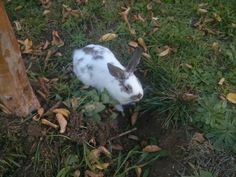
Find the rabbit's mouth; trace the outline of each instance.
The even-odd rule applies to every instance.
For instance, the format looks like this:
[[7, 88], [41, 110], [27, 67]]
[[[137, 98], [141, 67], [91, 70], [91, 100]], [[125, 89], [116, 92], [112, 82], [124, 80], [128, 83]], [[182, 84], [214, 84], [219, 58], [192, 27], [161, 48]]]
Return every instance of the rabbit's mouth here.
[[134, 95], [130, 97], [132, 101], [136, 102], [141, 100], [143, 96], [144, 95], [140, 93], [136, 95]]

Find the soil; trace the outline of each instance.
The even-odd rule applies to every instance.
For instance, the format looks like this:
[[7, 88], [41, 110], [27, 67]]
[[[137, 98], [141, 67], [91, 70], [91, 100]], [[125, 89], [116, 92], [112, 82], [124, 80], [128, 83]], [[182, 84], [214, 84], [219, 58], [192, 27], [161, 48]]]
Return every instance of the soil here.
[[[112, 144], [120, 145], [124, 151], [131, 149], [137, 144], [144, 146], [148, 144], [151, 138], [157, 140], [157, 145], [167, 152], [168, 155], [157, 160], [152, 163], [149, 177], [177, 177], [188, 174], [193, 174], [193, 168], [190, 167], [188, 163], [195, 164], [197, 161], [197, 165], [207, 169], [217, 166], [216, 164], [222, 161], [218, 158], [221, 154], [217, 154], [212, 151], [212, 146], [208, 143], [196, 146], [192, 146], [192, 136], [197, 130], [190, 127], [166, 129], [162, 128], [162, 121], [158, 116], [152, 116], [148, 114], [140, 115], [134, 127], [130, 125], [130, 119], [131, 112], [127, 112], [127, 117], [120, 117], [114, 121], [104, 121], [100, 122], [88, 121], [84, 121], [83, 114], [71, 110], [71, 113], [66, 133], [64, 135], [68, 137], [73, 141], [79, 144], [86, 142], [93, 146], [97, 146], [101, 145], [106, 146], [111, 138], [114, 138]], [[2, 114], [0, 118], [1, 123], [0, 128], [1, 135], [0, 140], [0, 159], [4, 159], [4, 157], [11, 149], [12, 153], [18, 149], [17, 144], [23, 144], [23, 151], [26, 156], [24, 161], [22, 163], [23, 167], [11, 172], [11, 176], [19, 176], [19, 173], [24, 174], [21, 176], [35, 176], [32, 162], [37, 150], [38, 143], [41, 142], [40, 153], [43, 155], [40, 157], [46, 161], [49, 158], [57, 158], [52, 154], [60, 154], [61, 145], [69, 142], [62, 138], [54, 139], [52, 143], [48, 136], [53, 129], [32, 120], [26, 120], [22, 123], [18, 118], [8, 117]], [[227, 173], [234, 175], [235, 170], [232, 170], [235, 163], [235, 159], [226, 161], [224, 155], [222, 158], [225, 165], [221, 165], [222, 168], [229, 169]], [[116, 136], [133, 128], [135, 127], [138, 129], [129, 134], [138, 137], [138, 141], [132, 141], [127, 135], [115, 138]], [[12, 134], [14, 140], [9, 141], [15, 141], [16, 147], [9, 147], [6, 137]], [[214, 164], [204, 164], [207, 159], [211, 159], [213, 157], [216, 159]], [[222, 176], [229, 176], [222, 174], [223, 170], [217, 172], [217, 168], [215, 168], [211, 171], [213, 171]], [[203, 155], [199, 160], [190, 153], [194, 152], [199, 156]], [[46, 118], [53, 122], [53, 118], [49, 116]], [[204, 154], [197, 154], [203, 149]], [[52, 176], [54, 176], [53, 172], [47, 172]], [[39, 166], [38, 172], [43, 171]]]

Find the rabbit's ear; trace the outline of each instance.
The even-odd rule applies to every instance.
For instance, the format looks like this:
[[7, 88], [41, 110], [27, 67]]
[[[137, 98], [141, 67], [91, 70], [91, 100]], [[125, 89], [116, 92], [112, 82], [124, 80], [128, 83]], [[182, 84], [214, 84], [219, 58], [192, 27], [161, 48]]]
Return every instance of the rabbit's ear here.
[[108, 69], [110, 74], [116, 78], [117, 79], [122, 80], [126, 78], [126, 76], [125, 71], [116, 66], [112, 65], [111, 63], [107, 63]]
[[134, 52], [134, 53], [127, 66], [126, 69], [127, 72], [132, 73], [134, 72], [136, 67], [139, 63], [143, 50], [143, 48], [139, 47], [137, 47]]

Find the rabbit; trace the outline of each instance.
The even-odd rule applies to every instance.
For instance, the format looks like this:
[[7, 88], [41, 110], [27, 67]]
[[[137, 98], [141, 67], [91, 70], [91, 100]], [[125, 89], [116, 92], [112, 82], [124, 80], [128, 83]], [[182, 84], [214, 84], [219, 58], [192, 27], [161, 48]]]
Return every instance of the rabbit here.
[[80, 81], [85, 85], [94, 87], [98, 90], [102, 92], [105, 88], [112, 97], [121, 104], [114, 107], [119, 111], [123, 112], [122, 105], [132, 104], [142, 99], [143, 95], [143, 89], [141, 84], [137, 77], [134, 74], [135, 69], [139, 62], [143, 51], [141, 47], [136, 48], [132, 57], [126, 68], [122, 65], [120, 63], [109, 49], [100, 45], [91, 44], [79, 49], [75, 49], [73, 53], [73, 71]]

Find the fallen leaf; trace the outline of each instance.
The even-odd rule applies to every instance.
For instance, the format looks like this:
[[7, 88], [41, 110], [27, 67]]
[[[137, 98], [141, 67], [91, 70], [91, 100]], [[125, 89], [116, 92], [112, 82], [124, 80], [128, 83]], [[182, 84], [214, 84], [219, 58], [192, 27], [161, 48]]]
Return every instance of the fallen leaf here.
[[22, 30], [22, 29], [21, 25], [19, 21], [14, 21], [15, 27], [16, 25], [16, 30], [18, 31]]
[[112, 150], [122, 151], [124, 149], [123, 146], [122, 146], [119, 144], [112, 144]]
[[152, 1], [148, 3], [147, 6], [147, 10], [152, 10]]
[[135, 135], [128, 135], [128, 138], [133, 140], [138, 141], [140, 139]]
[[158, 146], [156, 145], [148, 145], [142, 149], [144, 150], [142, 151], [147, 152], [157, 152], [161, 150], [162, 149]]
[[108, 34], [104, 34], [104, 35], [100, 37], [99, 42], [104, 42], [113, 40], [117, 38], [119, 36], [117, 34], [113, 33], [106, 33]]
[[97, 173], [87, 170], [85, 172], [85, 177], [104, 177], [103, 173], [101, 172]]
[[136, 177], [141, 177], [142, 170], [141, 167], [136, 167], [135, 169]]
[[221, 78], [219, 82], [218, 81], [218, 85], [223, 85], [223, 84], [225, 80], [225, 78]]
[[108, 168], [109, 164], [110, 163], [98, 163], [94, 165], [97, 169], [102, 170], [104, 170]]
[[224, 101], [226, 101], [226, 98], [224, 96], [220, 95], [219, 98]]
[[79, 17], [80, 15], [80, 11], [76, 9], [77, 10], [74, 10], [68, 6], [64, 4], [63, 3], [62, 17], [62, 21], [63, 23], [66, 19], [67, 18], [70, 16]]
[[138, 38], [138, 44], [143, 47], [144, 51], [147, 52], [147, 47], [143, 38]]
[[216, 21], [221, 22], [222, 20], [220, 16], [216, 13], [213, 13], [213, 16]]
[[52, 32], [52, 36], [53, 40], [52, 40], [51, 44], [55, 46], [60, 47], [64, 46], [64, 42], [60, 37], [57, 31], [53, 30]]
[[134, 126], [137, 120], [139, 112], [138, 114], [138, 112], [134, 112], [131, 116], [130, 121], [131, 119], [131, 125]]
[[20, 5], [18, 6], [13, 10], [17, 11], [22, 9], [24, 7]]
[[47, 9], [50, 8], [51, 4], [52, 4], [51, 0], [40, 0], [42, 4], [43, 7]]
[[193, 135], [192, 140], [193, 141], [200, 143], [202, 143], [206, 140], [205, 139], [203, 135], [203, 133], [199, 133], [197, 132]]
[[171, 50], [172, 49], [168, 46], [166, 46], [162, 47], [165, 49], [158, 54], [160, 57], [163, 57], [169, 54], [170, 54]]
[[217, 42], [213, 42], [212, 47], [212, 48], [215, 52], [219, 51], [220, 47], [219, 43]]
[[138, 47], [138, 43], [134, 41], [131, 41], [127, 44], [130, 46], [134, 48]]
[[120, 13], [118, 14], [120, 14], [122, 18], [128, 26], [128, 28], [131, 34], [133, 35], [137, 34], [136, 33], [135, 29], [132, 28], [128, 20], [128, 16], [130, 9], [130, 7], [125, 8], [126, 7], [123, 7], [121, 8], [125, 10], [124, 11]]
[[151, 59], [151, 56], [148, 54], [144, 52], [143, 51], [142, 56], [143, 56], [147, 59]]
[[43, 11], [43, 16], [47, 16], [51, 11], [46, 9], [46, 10]]
[[53, 112], [57, 114], [57, 113], [62, 114], [65, 118], [69, 118], [68, 117], [70, 113], [70, 111], [64, 108], [56, 108], [58, 109], [54, 109]]
[[78, 169], [74, 171], [73, 176], [74, 177], [80, 177], [81, 173], [79, 169]]
[[231, 25], [233, 29], [234, 27], [236, 30], [236, 23], [232, 23]]
[[192, 66], [192, 65], [185, 63], [185, 66], [190, 69], [194, 68]]
[[46, 49], [47, 49], [50, 44], [51, 43], [47, 40], [46, 40], [43, 46], [44, 51]]
[[202, 8], [198, 8], [198, 10], [197, 11], [201, 14], [206, 14], [208, 11], [207, 10]]
[[66, 130], [67, 122], [66, 118], [62, 115], [64, 114], [58, 113], [56, 114], [56, 118], [59, 124], [60, 128], [60, 133], [64, 133]]
[[226, 95], [226, 99], [230, 102], [236, 104], [236, 93], [229, 93]]
[[32, 52], [32, 48], [33, 42], [31, 40], [27, 39], [25, 39], [23, 43], [24, 43], [24, 49], [23, 53], [31, 53]]
[[184, 93], [182, 96], [182, 98], [183, 100], [188, 102], [197, 100], [198, 96], [190, 93]]
[[76, 0], [76, 1], [79, 5], [81, 4], [85, 4], [89, 1], [87, 0]]
[[45, 125], [49, 126], [56, 129], [58, 128], [58, 125], [55, 124], [51, 122], [46, 119], [41, 119], [41, 123]]

